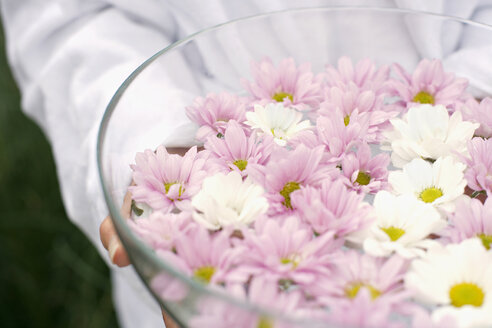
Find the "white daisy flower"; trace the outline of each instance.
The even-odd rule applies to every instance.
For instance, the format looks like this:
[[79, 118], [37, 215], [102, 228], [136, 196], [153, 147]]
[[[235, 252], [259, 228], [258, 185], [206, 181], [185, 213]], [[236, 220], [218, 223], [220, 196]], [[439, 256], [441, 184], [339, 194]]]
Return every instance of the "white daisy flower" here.
[[435, 307], [431, 316], [432, 320], [436, 323], [445, 317], [450, 317], [460, 327], [492, 327], [492, 252], [487, 251], [478, 239], [468, 239], [459, 244], [450, 244], [445, 247], [441, 245], [431, 248], [423, 258], [414, 260], [409, 271], [405, 277], [405, 287], [412, 291], [417, 300]]
[[440, 231], [447, 226], [447, 222], [441, 218], [440, 214], [432, 205], [424, 203], [416, 199], [413, 195], [407, 194], [397, 196], [385, 191], [380, 191], [376, 195], [373, 203], [376, 215], [376, 219], [366, 231], [363, 242], [363, 246], [366, 253], [375, 256], [388, 256], [394, 252], [406, 259], [424, 255], [426, 250], [438, 242], [426, 238], [430, 235]]
[[257, 105], [254, 106], [254, 112], [247, 112], [246, 115], [247, 120], [245, 123], [253, 128], [261, 131], [262, 133], [272, 135], [276, 143], [281, 146], [285, 146], [288, 140], [301, 131], [311, 127], [311, 123], [307, 120], [301, 122], [303, 115], [296, 110], [284, 107], [281, 103], [272, 103], [265, 106]]
[[208, 229], [217, 230], [226, 226], [241, 227], [250, 224], [259, 216], [267, 211], [269, 204], [264, 196], [264, 189], [259, 185], [252, 183], [250, 179], [243, 180], [241, 176], [238, 172], [234, 171], [227, 174], [219, 173], [204, 179], [201, 190], [192, 198], [192, 205], [194, 208], [193, 219]]
[[387, 142], [391, 144], [392, 154], [391, 156], [393, 165], [400, 168], [415, 158], [419, 158], [435, 160], [439, 157], [448, 156], [454, 156], [458, 153], [466, 156], [467, 152], [467, 141], [472, 139], [475, 130], [479, 127], [479, 123], [474, 123], [462, 120], [462, 114], [458, 110], [449, 117], [448, 110], [442, 105], [438, 105], [434, 106], [426, 104], [413, 107], [409, 109], [407, 114], [401, 119], [393, 119], [390, 121], [394, 129], [386, 134]]
[[433, 163], [417, 158], [404, 166], [402, 171], [393, 171], [389, 173], [388, 181], [396, 194], [404, 194], [408, 193], [412, 194], [418, 199], [426, 203], [429, 203], [438, 208], [448, 212], [453, 212], [455, 207], [454, 201], [463, 194], [467, 183], [463, 173], [466, 167], [463, 163], [455, 162], [453, 158], [448, 156], [439, 158]]

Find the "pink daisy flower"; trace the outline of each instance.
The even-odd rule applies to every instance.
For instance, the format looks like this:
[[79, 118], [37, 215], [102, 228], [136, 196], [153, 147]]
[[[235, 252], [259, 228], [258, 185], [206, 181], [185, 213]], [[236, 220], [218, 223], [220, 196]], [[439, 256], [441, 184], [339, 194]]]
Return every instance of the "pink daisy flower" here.
[[[173, 302], [179, 302], [185, 299], [188, 295], [190, 287], [182, 280], [171, 275], [164, 271], [161, 271], [152, 278], [150, 282], [150, 286], [153, 292], [159, 296], [163, 300]], [[189, 269], [184, 262], [180, 261], [174, 261], [176, 256], [171, 256], [169, 260], [168, 265], [172, 265], [173, 269], [178, 272], [185, 272]], [[171, 252], [166, 251], [165, 255], [163, 257], [167, 262], [166, 255]]]
[[259, 275], [267, 275], [276, 278], [280, 283], [305, 285], [314, 283], [323, 276], [329, 276], [331, 259], [333, 251], [341, 246], [339, 241], [335, 241], [333, 231], [314, 238], [312, 230], [308, 227], [303, 226], [297, 217], [293, 216], [283, 220], [267, 219], [255, 225], [256, 231], [247, 233], [242, 244], [244, 256], [240, 266], [230, 275], [240, 282], [247, 281], [249, 277]]
[[[212, 327], [217, 328], [250, 328], [267, 327], [272, 328], [293, 327], [278, 319], [272, 318], [267, 315], [256, 312], [249, 312], [243, 308], [215, 299], [202, 299], [198, 305], [198, 315], [190, 319], [189, 326], [192, 328]], [[233, 284], [226, 287], [228, 294], [240, 300], [245, 301], [264, 310], [270, 311], [275, 313], [287, 315], [291, 318], [304, 318], [308, 315], [304, 309], [304, 301], [300, 291], [293, 291], [288, 293], [279, 291], [276, 282], [269, 279], [261, 278], [255, 278], [249, 284], [248, 293], [246, 293], [245, 287], [241, 284]]]
[[441, 61], [437, 59], [430, 60], [424, 58], [417, 66], [412, 75], [408, 73], [398, 64], [393, 64], [393, 69], [399, 80], [395, 79], [389, 81], [389, 87], [392, 94], [401, 98], [398, 103], [401, 107], [406, 108], [412, 107], [416, 104], [422, 104], [443, 105], [449, 109], [454, 110], [458, 108], [467, 100], [472, 96], [465, 92], [468, 85], [468, 79], [456, 77], [453, 73], [448, 73], [444, 71]]
[[[231, 285], [227, 286], [227, 292], [235, 297], [247, 301], [255, 306], [259, 307], [263, 310], [282, 315], [295, 320], [313, 319], [314, 311], [306, 307], [306, 303], [303, 299], [300, 291], [293, 291], [288, 293], [279, 291], [276, 283], [264, 278], [255, 278], [249, 285], [249, 293], [246, 295], [243, 285]], [[253, 312], [249, 312], [245, 309], [212, 299], [204, 299], [198, 306], [200, 314], [190, 320], [190, 327], [219, 327], [227, 328], [231, 327], [244, 328], [255, 328], [262, 327], [281, 328], [294, 327], [294, 325], [277, 318], [270, 317], [267, 313], [261, 314]]]
[[206, 229], [198, 225], [194, 225], [193, 229], [189, 229], [175, 238], [175, 252], [160, 250], [157, 251], [158, 256], [172, 266], [178, 269], [184, 274], [204, 284], [217, 284], [227, 281], [227, 276], [230, 270], [240, 263], [242, 250], [236, 247], [232, 247], [229, 230], [222, 231], [213, 235]]
[[330, 116], [331, 112], [336, 108], [340, 109], [343, 113], [346, 120], [349, 120], [351, 114], [356, 108], [361, 113], [367, 113], [381, 110], [383, 107], [384, 95], [377, 95], [373, 90], [362, 90], [353, 83], [342, 86], [335, 86], [325, 89], [325, 100], [320, 105], [319, 115]]
[[147, 244], [154, 249], [171, 250], [174, 246], [174, 240], [180, 233], [184, 232], [193, 225], [191, 213], [189, 212], [180, 212], [179, 214], [169, 213], [165, 213], [157, 211], [152, 213], [149, 217], [135, 220], [128, 220], [127, 222], [131, 229]]
[[392, 313], [392, 308], [390, 304], [381, 302], [373, 302], [372, 296], [370, 291], [364, 288], [362, 288], [353, 299], [341, 299], [331, 305], [329, 318], [329, 322], [333, 325], [341, 327], [352, 327], [389, 328], [403, 328], [407, 326], [402, 322], [390, 321], [390, 316]]
[[345, 183], [348, 188], [356, 191], [359, 193], [370, 193], [374, 194], [381, 190], [388, 189], [388, 172], [387, 168], [390, 162], [389, 154], [381, 153], [373, 157], [371, 155], [371, 150], [368, 144], [360, 144], [356, 153], [352, 152], [343, 158], [341, 164], [341, 180]]
[[317, 107], [322, 99], [322, 91], [321, 86], [322, 78], [321, 74], [315, 77], [311, 71], [311, 65], [306, 63], [296, 67], [294, 59], [288, 58], [281, 61], [277, 68], [273, 64], [270, 58], [266, 58], [258, 63], [252, 61], [251, 68], [254, 83], [243, 78], [242, 83], [245, 89], [250, 93], [254, 100], [263, 105], [274, 102], [282, 102], [285, 106], [295, 108], [299, 110], [309, 110]]
[[468, 149], [470, 158], [462, 157], [468, 167], [465, 173], [465, 177], [470, 188], [476, 191], [486, 190], [487, 195], [491, 195], [492, 191], [492, 139], [473, 138], [472, 140], [468, 142]]
[[484, 138], [488, 138], [492, 137], [492, 98], [486, 97], [479, 103], [474, 99], [469, 99], [460, 109], [462, 113], [464, 120], [475, 122], [480, 124], [479, 128], [475, 131], [475, 135]]
[[352, 118], [348, 125], [344, 125], [343, 115], [341, 111], [335, 110], [330, 117], [319, 117], [316, 122], [316, 127], [314, 133], [310, 131], [302, 132], [295, 138], [291, 141], [291, 145], [296, 146], [303, 145], [310, 148], [315, 148], [322, 145], [324, 149], [322, 162], [328, 164], [338, 165], [346, 154], [355, 146], [362, 142], [368, 127], [367, 121], [359, 116], [357, 110], [352, 114]]
[[403, 278], [408, 268], [408, 262], [395, 255], [388, 258], [374, 257], [360, 253], [354, 250], [339, 252], [337, 257], [333, 261], [334, 267], [330, 276], [323, 281], [319, 281], [308, 290], [319, 299], [318, 301], [330, 307], [335, 306], [342, 299], [354, 299], [362, 289], [366, 289], [374, 302], [382, 302], [388, 304], [392, 304], [393, 309], [410, 295], [404, 289], [403, 282]]
[[208, 94], [205, 98], [199, 97], [195, 99], [194, 103], [186, 108], [186, 113], [189, 119], [200, 126], [196, 134], [196, 139], [203, 142], [209, 137], [212, 136], [222, 137], [228, 121], [234, 120], [240, 123], [245, 122], [246, 104], [244, 100], [235, 95], [224, 92], [220, 94]]
[[343, 121], [346, 126], [353, 119], [352, 114], [355, 111], [368, 122], [368, 129], [364, 138], [369, 142], [374, 142], [378, 141], [382, 138], [381, 133], [390, 126], [389, 120], [397, 116], [399, 112], [392, 110], [393, 106], [384, 104], [384, 94], [376, 95], [376, 93], [370, 90], [364, 91], [360, 89], [353, 83], [343, 87], [332, 87], [326, 90], [325, 97], [325, 101], [320, 104], [319, 115], [330, 117], [336, 109], [341, 110], [343, 114]]
[[443, 235], [446, 240], [452, 243], [459, 243], [465, 239], [478, 237], [480, 238], [485, 248], [490, 249], [492, 241], [492, 199], [488, 198], [483, 205], [479, 199], [471, 199], [465, 196], [456, 203], [456, 211], [449, 216], [450, 226], [444, 231]]
[[185, 210], [191, 208], [190, 200], [192, 196], [198, 192], [200, 188], [202, 180], [206, 177], [208, 173], [204, 167], [206, 160], [203, 155], [197, 154], [197, 148], [193, 147], [188, 150], [184, 156], [168, 153], [165, 147], [160, 145], [155, 152], [147, 150], [143, 153], [137, 153], [135, 160], [136, 164], [132, 165], [134, 186], [129, 187], [133, 200], [147, 204], [154, 210], [159, 210], [165, 212], [170, 212], [176, 207], [181, 210]]
[[248, 165], [265, 165], [269, 159], [274, 147], [273, 138], [266, 136], [260, 139], [257, 135], [253, 134], [248, 137], [242, 127], [236, 121], [230, 121], [227, 126], [224, 133], [224, 138], [209, 137], [204, 145], [205, 149], [210, 151], [210, 155], [209, 163], [218, 166], [221, 171], [228, 172], [232, 170], [239, 172], [244, 178], [248, 173]]
[[[217, 288], [217, 292], [222, 290], [216, 284], [226, 280], [229, 269], [235, 266], [241, 257], [240, 253], [240, 249], [232, 248], [233, 241], [230, 230], [224, 230], [216, 234], [212, 235], [204, 228], [199, 225], [192, 222], [184, 229], [180, 231], [174, 236], [173, 247], [171, 250], [157, 249], [156, 252], [158, 256], [177, 272], [190, 277], [203, 284], [210, 284], [210, 288]], [[190, 288], [188, 284], [180, 278], [173, 276], [165, 271], [161, 271], [150, 281], [151, 290], [164, 300], [174, 302], [179, 302], [183, 300], [188, 296]]]
[[312, 227], [317, 234], [323, 234], [327, 232], [332, 232], [338, 237], [342, 237], [352, 232], [360, 230], [370, 224], [373, 218], [371, 215], [372, 210], [369, 204], [363, 202], [363, 196], [347, 189], [341, 181], [327, 181], [322, 184], [320, 188], [315, 188], [307, 186], [298, 191], [293, 192], [291, 198], [293, 206], [298, 209], [301, 218]]
[[336, 169], [322, 164], [321, 160], [323, 156], [324, 146], [319, 146], [313, 149], [309, 149], [303, 145], [299, 145], [295, 150], [291, 151], [282, 148], [273, 153], [270, 160], [266, 166], [262, 167], [255, 167], [257, 170], [250, 170], [250, 176], [265, 188], [267, 193], [266, 196], [270, 203], [269, 214], [285, 214], [293, 211], [290, 195], [294, 191], [299, 189], [303, 186], [311, 185], [316, 186], [320, 185], [323, 180], [330, 179]]
[[329, 87], [339, 87], [353, 83], [363, 91], [369, 90], [374, 92], [377, 96], [386, 93], [386, 86], [389, 75], [389, 66], [384, 65], [377, 69], [374, 63], [368, 58], [361, 60], [354, 65], [349, 57], [343, 56], [338, 61], [337, 69], [331, 65], [328, 65], [326, 69], [325, 84]]

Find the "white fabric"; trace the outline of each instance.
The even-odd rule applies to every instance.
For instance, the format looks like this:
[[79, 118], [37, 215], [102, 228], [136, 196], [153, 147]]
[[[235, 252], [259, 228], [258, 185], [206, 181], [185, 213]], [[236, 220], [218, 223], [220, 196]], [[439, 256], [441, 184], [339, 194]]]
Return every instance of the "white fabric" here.
[[[333, 5], [354, 5], [407, 8], [448, 14], [492, 23], [492, 9], [490, 1], [435, 0], [323, 1], [267, 0], [76, 0], [0, 0], [7, 41], [8, 57], [22, 94], [22, 109], [41, 126], [52, 145], [63, 198], [68, 215], [88, 236], [107, 261], [107, 254], [99, 241], [98, 228], [107, 211], [103, 198], [96, 167], [96, 136], [100, 120], [105, 108], [118, 86], [144, 60], [171, 42], [206, 27], [244, 16], [288, 8]], [[158, 307], [143, 287], [131, 268], [113, 270], [115, 302], [122, 327], [163, 327], [162, 318]], [[472, 83], [485, 93], [492, 91], [492, 65], [487, 65], [492, 51], [476, 54], [465, 49], [484, 40], [472, 35], [465, 35], [458, 40], [453, 33], [441, 33], [433, 41], [443, 43], [439, 53], [428, 53], [429, 56], [439, 55], [445, 57], [445, 63], [472, 79]], [[168, 140], [177, 134], [177, 123], [185, 119], [182, 114], [167, 122]], [[463, 67], [461, 56], [473, 58], [471, 66]], [[459, 43], [464, 50], [455, 54], [448, 53]], [[419, 38], [418, 30], [414, 36], [415, 43], [428, 38]], [[167, 89], [173, 91], [173, 80], [169, 79]], [[186, 140], [178, 138], [172, 141], [177, 144]], [[421, 49], [425, 52], [426, 44], [420, 44]], [[180, 91], [175, 89], [175, 94], [179, 96]]]

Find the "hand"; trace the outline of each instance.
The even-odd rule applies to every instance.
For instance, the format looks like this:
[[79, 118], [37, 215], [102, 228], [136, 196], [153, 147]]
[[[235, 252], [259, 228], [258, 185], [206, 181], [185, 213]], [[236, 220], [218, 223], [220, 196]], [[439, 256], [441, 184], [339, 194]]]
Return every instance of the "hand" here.
[[[100, 239], [104, 246], [108, 251], [112, 263], [120, 267], [128, 266], [130, 263], [128, 256], [118, 237], [110, 216], [107, 216], [100, 225]], [[124, 218], [129, 218], [131, 209], [131, 194], [128, 192], [125, 196], [122, 208], [122, 213]], [[162, 309], [162, 314], [165, 325], [166, 328], [178, 328], [178, 326], [170, 316]]]
[[[101, 242], [108, 251], [111, 262], [116, 265], [120, 267], [128, 266], [130, 263], [128, 256], [117, 234], [110, 216], [107, 216], [101, 224], [99, 229]], [[127, 192], [124, 198], [123, 205], [121, 211], [124, 218], [129, 218], [131, 210], [131, 193]]]
[[[110, 216], [107, 216], [100, 225], [99, 233], [100, 231], [100, 238], [102, 243], [108, 252], [111, 262], [120, 267], [124, 267], [130, 265], [130, 262], [127, 254], [117, 234]], [[129, 220], [131, 213], [131, 206], [132, 200], [130, 192], [126, 192], [121, 210], [122, 217]], [[166, 314], [164, 310], [162, 310], [163, 318], [166, 328], [178, 328], [178, 326], [170, 316]], [[168, 153], [178, 154], [183, 156], [189, 148], [168, 148]]]

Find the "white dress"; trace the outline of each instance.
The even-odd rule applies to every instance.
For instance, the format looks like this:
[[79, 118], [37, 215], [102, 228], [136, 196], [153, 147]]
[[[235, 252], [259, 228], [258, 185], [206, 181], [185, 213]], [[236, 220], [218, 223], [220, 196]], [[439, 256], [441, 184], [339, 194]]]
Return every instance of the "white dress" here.
[[[117, 88], [132, 71], [147, 58], [170, 43], [201, 29], [239, 17], [288, 8], [334, 5], [356, 5], [406, 8], [447, 14], [492, 23], [492, 1], [466, 0], [393, 0], [363, 1], [225, 0], [0, 0], [2, 17], [5, 28], [9, 61], [21, 91], [23, 110], [41, 126], [52, 146], [63, 199], [69, 218], [88, 236], [105, 260], [109, 263], [107, 253], [100, 243], [98, 229], [101, 222], [108, 213], [99, 182], [96, 163], [96, 138], [99, 124], [106, 106]], [[112, 274], [115, 305], [121, 325], [125, 327], [162, 327], [163, 323], [159, 307], [142, 285], [131, 268], [120, 269], [113, 267]], [[492, 52], [492, 40], [477, 40], [471, 37], [461, 42], [462, 53], [443, 57], [445, 65], [452, 66], [458, 56], [473, 56], [475, 65], [452, 68], [472, 79], [481, 93], [492, 93], [492, 65], [485, 65]], [[183, 113], [178, 113], [173, 121], [168, 121], [168, 135], [163, 138], [177, 146], [187, 146], [189, 138], [180, 135], [176, 127], [188, 121]], [[491, 47], [481, 55], [467, 52], [466, 47], [477, 42], [488, 42]], [[168, 89], [174, 86], [170, 80]]]

